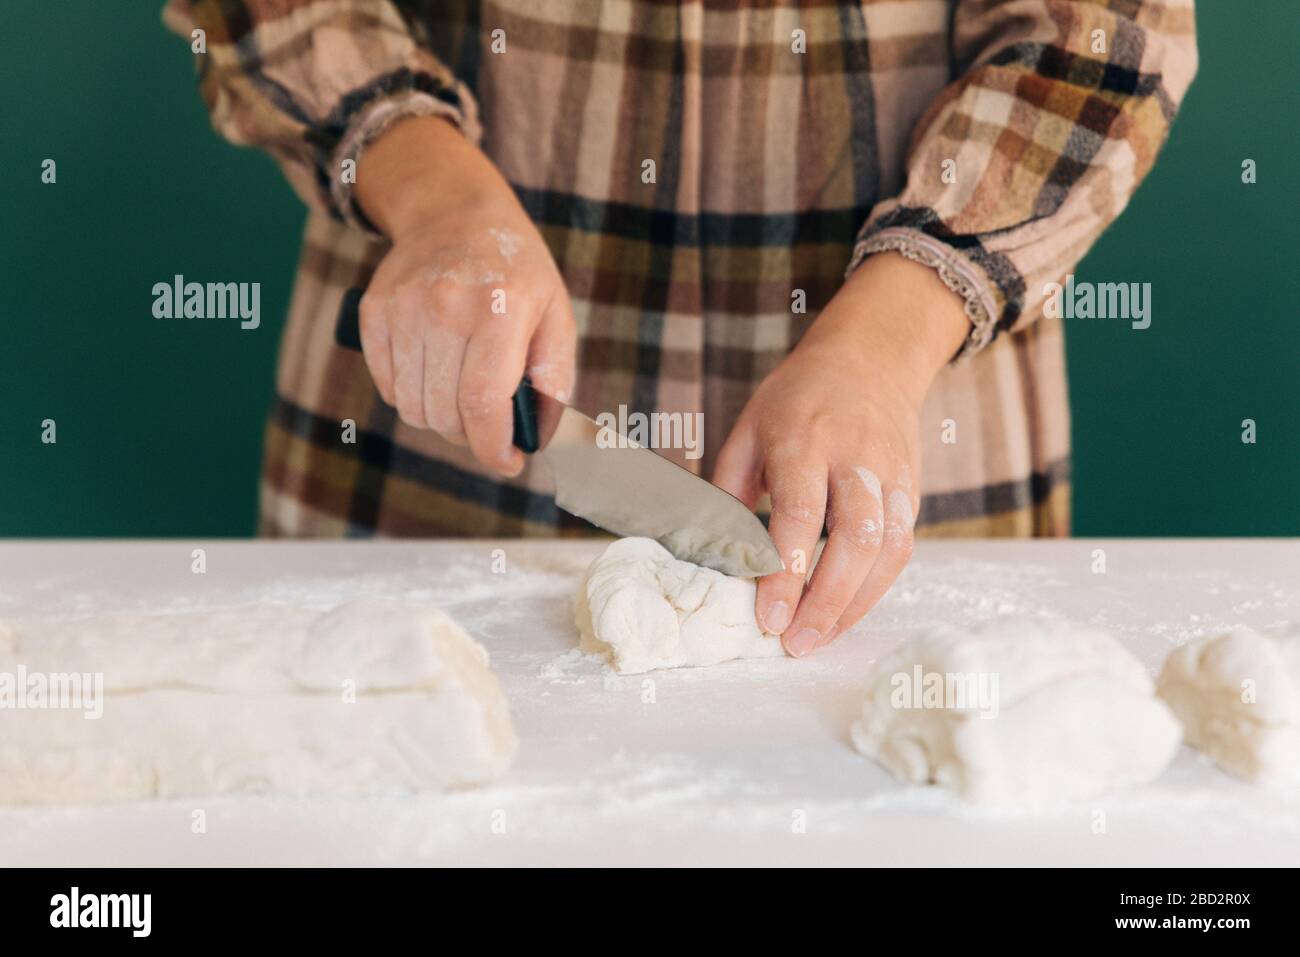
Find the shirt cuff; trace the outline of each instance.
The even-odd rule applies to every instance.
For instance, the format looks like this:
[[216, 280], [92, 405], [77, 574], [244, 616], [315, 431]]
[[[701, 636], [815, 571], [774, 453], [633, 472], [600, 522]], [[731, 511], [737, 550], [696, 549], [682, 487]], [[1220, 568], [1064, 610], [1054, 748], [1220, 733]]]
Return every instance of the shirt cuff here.
[[977, 265], [954, 248], [922, 232], [908, 228], [890, 227], [863, 236], [856, 244], [845, 274], [847, 279], [871, 253], [894, 251], [913, 261], [934, 269], [947, 287], [963, 299], [965, 313], [971, 322], [970, 332], [952, 362], [966, 361], [987, 346], [994, 338], [999, 309], [995, 286]]

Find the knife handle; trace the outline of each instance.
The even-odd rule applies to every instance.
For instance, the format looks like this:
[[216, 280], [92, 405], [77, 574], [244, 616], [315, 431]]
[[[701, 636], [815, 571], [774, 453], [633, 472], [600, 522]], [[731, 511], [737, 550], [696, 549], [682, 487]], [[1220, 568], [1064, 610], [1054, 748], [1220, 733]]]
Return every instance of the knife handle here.
[[[512, 396], [513, 418], [513, 445], [529, 455], [536, 452], [540, 446], [537, 418], [537, 407], [536, 396], [526, 374]], [[361, 352], [359, 321], [360, 302], [366, 290], [353, 287], [344, 292], [335, 326], [334, 336], [337, 346]]]

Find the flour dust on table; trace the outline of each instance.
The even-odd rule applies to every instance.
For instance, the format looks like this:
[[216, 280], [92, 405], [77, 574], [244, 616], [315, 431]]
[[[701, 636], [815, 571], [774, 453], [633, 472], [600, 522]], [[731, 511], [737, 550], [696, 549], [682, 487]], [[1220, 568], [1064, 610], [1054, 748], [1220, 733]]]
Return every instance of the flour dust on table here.
[[1177, 648], [1167, 659], [1158, 683], [1158, 692], [1184, 724], [1188, 744], [1203, 751], [1230, 773], [1259, 784], [1300, 784], [1300, 633], [1268, 636], [1242, 626], [1222, 634], [1193, 640]]
[[618, 673], [640, 673], [656, 669], [711, 665], [735, 659], [777, 657], [785, 653], [777, 637], [762, 632], [755, 619], [756, 584], [750, 579], [735, 578], [714, 570], [677, 559], [659, 543], [647, 538], [626, 538], [611, 543], [591, 565], [579, 589], [574, 611], [582, 650], [603, 654]]
[[13, 710], [4, 712], [0, 752], [0, 804], [66, 804], [239, 792], [346, 792], [423, 791], [488, 783], [507, 772], [517, 747], [504, 695], [483, 648], [437, 607], [393, 600], [358, 599], [327, 612], [269, 603], [215, 611], [54, 621], [34, 619], [0, 622], [0, 674], [24, 678], [10, 688]]
[[989, 626], [983, 630], [940, 629], [923, 634], [875, 664], [868, 678], [862, 715], [850, 731], [855, 746], [901, 779], [912, 784], [938, 783], [973, 803], [992, 806], [1031, 806], [1093, 796], [1117, 787], [1151, 781], [1169, 765], [1181, 741], [1181, 729], [1167, 706], [1155, 696], [1153, 681], [1141, 663], [1107, 633], [1063, 622]]

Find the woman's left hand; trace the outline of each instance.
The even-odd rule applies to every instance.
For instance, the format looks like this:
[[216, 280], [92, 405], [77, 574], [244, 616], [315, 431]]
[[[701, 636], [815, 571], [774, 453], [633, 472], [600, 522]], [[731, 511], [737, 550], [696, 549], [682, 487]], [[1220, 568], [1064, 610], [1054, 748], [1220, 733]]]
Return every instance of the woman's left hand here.
[[[913, 526], [920, 503], [919, 410], [933, 378], [959, 347], [970, 327], [961, 303], [932, 270], [893, 253], [873, 255], [846, 282], [788, 357], [762, 382], [746, 406], [719, 455], [713, 482], [754, 508], [765, 492], [772, 498], [769, 531], [787, 569], [759, 581], [756, 613], [763, 630], [780, 635], [787, 651], [798, 658], [832, 641], [878, 603], [910, 558], [913, 545]], [[804, 586], [824, 524], [829, 538], [810, 581]]]

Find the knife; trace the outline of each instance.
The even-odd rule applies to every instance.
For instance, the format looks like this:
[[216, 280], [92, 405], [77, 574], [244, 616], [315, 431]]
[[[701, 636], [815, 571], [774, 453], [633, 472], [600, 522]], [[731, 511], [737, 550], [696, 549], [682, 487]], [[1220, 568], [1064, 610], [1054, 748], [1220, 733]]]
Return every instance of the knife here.
[[[514, 445], [529, 454], [538, 453], [549, 464], [555, 488], [557, 506], [619, 536], [640, 536], [655, 539], [676, 557], [738, 577], [755, 578], [781, 571], [784, 565], [764, 525], [748, 507], [725, 491], [632, 440], [534, 388], [526, 376], [513, 395]], [[335, 340], [339, 346], [360, 351], [359, 310], [364, 290], [353, 288], [344, 293], [335, 329]]]

